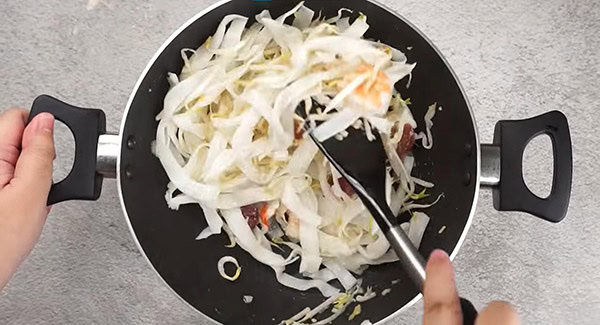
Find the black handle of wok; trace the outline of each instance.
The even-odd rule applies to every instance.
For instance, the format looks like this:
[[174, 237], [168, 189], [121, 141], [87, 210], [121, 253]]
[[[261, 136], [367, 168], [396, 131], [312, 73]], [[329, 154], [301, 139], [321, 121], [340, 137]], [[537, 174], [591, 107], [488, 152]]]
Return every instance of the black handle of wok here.
[[72, 132], [75, 142], [75, 155], [72, 169], [66, 178], [59, 182], [52, 185], [48, 199], [48, 206], [66, 200], [97, 200], [100, 195], [103, 176], [96, 172], [96, 156], [99, 136], [106, 132], [106, 121], [104, 112], [97, 109], [88, 109], [73, 106], [47, 95], [41, 95], [34, 100], [29, 117], [29, 122], [37, 115], [43, 112], [51, 113], [58, 120], [64, 123]]
[[468, 300], [466, 298], [460, 297], [460, 304], [463, 316], [463, 325], [474, 325], [476, 319], [478, 315], [478, 313], [473, 304]]
[[[552, 111], [535, 117], [523, 120], [509, 120], [499, 121], [496, 125], [494, 135], [494, 144], [500, 146], [500, 180], [498, 185], [493, 188], [493, 195], [494, 207], [501, 211], [520, 211], [530, 213], [538, 217], [554, 223], [561, 221], [566, 215], [570, 198], [572, 179], [572, 147], [568, 123], [565, 115], [558, 111]], [[523, 176], [523, 168], [522, 163], [524, 150], [528, 143], [535, 137], [544, 133], [550, 137], [553, 149], [554, 169], [551, 192], [547, 198], [541, 198], [532, 193], [526, 185]]]

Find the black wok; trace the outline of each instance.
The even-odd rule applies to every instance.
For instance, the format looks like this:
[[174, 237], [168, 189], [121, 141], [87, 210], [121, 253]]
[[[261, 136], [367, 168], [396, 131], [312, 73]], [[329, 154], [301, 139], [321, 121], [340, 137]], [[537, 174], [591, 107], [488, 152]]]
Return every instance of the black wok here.
[[[317, 290], [301, 292], [280, 286], [270, 268], [257, 262], [240, 248], [230, 249], [224, 246], [227, 242], [226, 236], [214, 236], [202, 241], [193, 240], [206, 225], [200, 207], [184, 206], [177, 212], [167, 208], [164, 197], [168, 179], [158, 159], [153, 156], [150, 149], [157, 127], [155, 116], [162, 108], [163, 99], [169, 87], [166, 77], [167, 72], [178, 72], [182, 69], [181, 48], [196, 48], [213, 33], [224, 15], [235, 13], [251, 17], [268, 8], [275, 17], [290, 9], [296, 3], [288, 1], [220, 1], [196, 15], [172, 35], [157, 52], [142, 74], [127, 104], [119, 136], [106, 133], [104, 112], [94, 109], [81, 109], [65, 104], [47, 96], [41, 96], [33, 103], [32, 116], [43, 111], [51, 112], [72, 130], [76, 143], [75, 161], [71, 173], [62, 181], [54, 185], [49, 199], [50, 203], [76, 199], [94, 200], [99, 197], [103, 177], [117, 177], [122, 208], [140, 250], [167, 285], [188, 304], [209, 318], [224, 324], [275, 324], [290, 317], [305, 307], [318, 305], [324, 299]], [[426, 37], [405, 19], [387, 8], [368, 0], [307, 0], [307, 6], [328, 16], [334, 16], [340, 8], [345, 7], [368, 15], [371, 27], [366, 36], [381, 41], [405, 52], [410, 62], [417, 62], [410, 88], [406, 89], [405, 80], [396, 85], [404, 98], [411, 97], [415, 119], [421, 123], [427, 106], [436, 101], [444, 109], [435, 116], [433, 131], [434, 145], [432, 150], [415, 149], [416, 175], [435, 183], [435, 194], [445, 193], [443, 199], [427, 211], [431, 218], [419, 250], [426, 258], [434, 248], [441, 248], [455, 256], [465, 237], [472, 220], [480, 186], [493, 188], [494, 205], [498, 210], [527, 212], [551, 222], [558, 222], [565, 217], [570, 195], [572, 172], [571, 142], [566, 117], [556, 110], [528, 120], [498, 122], [495, 129], [494, 143], [485, 145], [479, 143], [475, 120], [465, 94], [452, 70], [441, 54]], [[377, 323], [394, 315], [417, 301], [420, 295], [397, 264], [390, 264], [370, 268], [363, 274], [364, 284], [380, 290], [391, 286], [390, 294], [363, 304], [363, 313], [350, 323], [358, 324], [365, 319]], [[522, 157], [524, 148], [531, 139], [540, 134], [549, 134], [553, 144], [554, 172], [551, 194], [545, 200], [532, 194], [525, 185], [522, 173]], [[217, 261], [224, 255], [235, 255], [243, 268], [242, 276], [234, 283], [222, 279], [217, 272]], [[242, 301], [244, 294], [255, 298], [249, 305]], [[335, 324], [349, 323], [345, 314]], [[437, 233], [445, 225], [445, 232]]]

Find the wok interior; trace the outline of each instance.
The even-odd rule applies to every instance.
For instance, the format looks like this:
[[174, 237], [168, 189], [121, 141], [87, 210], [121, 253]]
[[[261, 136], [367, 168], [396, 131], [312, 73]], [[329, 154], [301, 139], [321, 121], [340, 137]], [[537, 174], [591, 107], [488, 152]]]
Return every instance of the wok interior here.
[[[168, 179], [158, 159], [151, 154], [150, 147], [155, 137], [157, 123], [154, 116], [162, 109], [163, 99], [169, 88], [166, 76], [168, 72], [179, 72], [183, 66], [180, 54], [181, 48], [197, 48], [209, 36], [213, 34], [222, 18], [228, 14], [240, 14], [251, 18], [266, 8], [275, 17], [290, 9], [295, 3], [284, 1], [263, 2], [255, 1], [233, 1], [221, 5], [197, 19], [171, 41], [150, 67], [135, 94], [126, 117], [119, 174], [125, 208], [135, 236], [143, 251], [159, 274], [174, 291], [195, 308], [212, 319], [225, 324], [272, 324], [288, 318], [307, 306], [313, 307], [325, 300], [316, 289], [300, 292], [280, 285], [269, 267], [261, 264], [240, 248], [225, 248], [228, 241], [225, 235], [216, 236], [200, 241], [193, 240], [206, 225], [200, 208], [196, 206], [184, 206], [178, 211], [172, 211], [166, 205], [164, 196]], [[308, 7], [329, 17], [333, 16], [343, 7], [366, 14], [371, 27], [366, 36], [390, 45], [406, 53], [409, 62], [417, 62], [410, 88], [406, 88], [406, 78], [396, 85], [404, 98], [409, 97], [412, 103], [411, 108], [420, 129], [424, 129], [423, 117], [428, 105], [436, 102], [444, 108], [435, 115], [433, 130], [434, 145], [432, 150], [426, 150], [417, 145], [414, 151], [416, 162], [415, 172], [417, 176], [435, 183], [431, 198], [444, 193], [440, 202], [426, 211], [432, 219], [424, 235], [420, 251], [426, 257], [436, 247], [452, 252], [457, 244], [469, 218], [476, 189], [478, 144], [471, 114], [463, 94], [449, 69], [430, 44], [400, 18], [373, 3], [363, 0], [323, 0], [305, 2]], [[358, 324], [366, 318], [375, 323], [393, 313], [413, 299], [418, 292], [409, 281], [398, 263], [370, 267], [362, 276], [364, 286], [372, 286], [378, 293], [378, 298], [362, 304], [362, 314], [350, 323]], [[217, 261], [226, 254], [236, 257], [242, 267], [241, 277], [233, 283], [220, 277], [217, 271]], [[348, 323], [347, 316], [353, 310], [349, 307], [345, 314], [334, 323]], [[242, 300], [244, 295], [254, 296], [252, 303], [246, 305]], [[126, 145], [132, 136], [137, 144], [132, 149]], [[381, 297], [380, 292], [385, 288], [393, 289], [388, 295]], [[297, 264], [293, 264], [287, 271], [297, 272]], [[442, 226], [447, 226], [442, 234], [437, 233]], [[401, 280], [392, 286], [392, 281], [397, 279]]]

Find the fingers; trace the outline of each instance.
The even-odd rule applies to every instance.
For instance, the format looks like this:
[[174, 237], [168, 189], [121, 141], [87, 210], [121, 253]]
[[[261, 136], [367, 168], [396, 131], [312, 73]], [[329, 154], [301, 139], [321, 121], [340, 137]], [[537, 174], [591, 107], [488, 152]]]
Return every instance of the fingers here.
[[54, 117], [48, 113], [41, 113], [35, 117], [25, 129], [23, 136], [22, 147], [22, 151], [17, 162], [14, 178], [10, 183], [16, 188], [23, 189], [23, 193], [27, 193], [30, 201], [42, 203], [46, 206], [47, 197], [52, 181], [52, 166], [55, 152], [53, 138]]
[[447, 254], [441, 250], [434, 250], [430, 256], [426, 268], [426, 279], [423, 292], [424, 296], [424, 308], [423, 325], [462, 325], [462, 313], [454, 279], [454, 275], [452, 266]]
[[21, 142], [26, 119], [27, 119], [27, 111], [20, 109], [10, 109], [0, 115], [0, 190], [10, 182], [14, 174], [15, 165], [20, 154]]
[[494, 301], [489, 304], [479, 315], [474, 325], [519, 325], [520, 323], [518, 315], [514, 309], [507, 303], [498, 301]]
[[5, 144], [9, 144], [18, 147], [21, 145], [21, 140], [26, 121], [28, 116], [28, 112], [22, 109], [13, 108], [3, 112], [0, 116], [0, 143]]
[[[38, 240], [48, 213], [47, 198], [52, 181], [52, 164], [54, 157], [53, 133], [54, 117], [46, 112], [38, 115], [24, 128], [26, 114], [21, 114], [21, 119], [13, 118], [13, 124], [8, 125], [13, 128], [8, 134], [13, 136], [11, 145], [17, 148], [14, 171], [14, 175], [0, 192], [0, 256], [0, 289], [15, 271], [18, 266], [29, 253]], [[0, 134], [6, 131], [4, 122], [0, 116]], [[20, 130], [14, 127], [14, 123], [23, 126]], [[19, 146], [21, 150], [19, 155], [18, 151]], [[17, 115], [20, 113], [11, 113]], [[17, 132], [19, 136], [15, 136]]]

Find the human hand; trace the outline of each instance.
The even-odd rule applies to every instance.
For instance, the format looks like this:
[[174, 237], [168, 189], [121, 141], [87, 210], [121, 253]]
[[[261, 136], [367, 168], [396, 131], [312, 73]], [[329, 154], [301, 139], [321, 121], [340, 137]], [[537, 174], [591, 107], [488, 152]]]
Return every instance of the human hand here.
[[48, 214], [47, 199], [52, 181], [52, 167], [55, 154], [54, 150], [53, 135], [54, 117], [48, 113], [39, 114], [27, 125], [28, 112], [21, 109], [11, 109], [0, 114], [0, 290], [4, 287], [14, 272], [31, 251], [39, 237]]
[[[435, 250], [430, 256], [426, 268], [426, 280], [424, 286], [424, 308], [423, 325], [462, 325], [463, 321], [459, 298], [455, 284], [453, 268], [447, 254], [441, 250]], [[478, 316], [474, 325], [519, 325], [519, 318], [517, 312], [507, 303], [498, 301], [494, 301], [489, 304]]]

